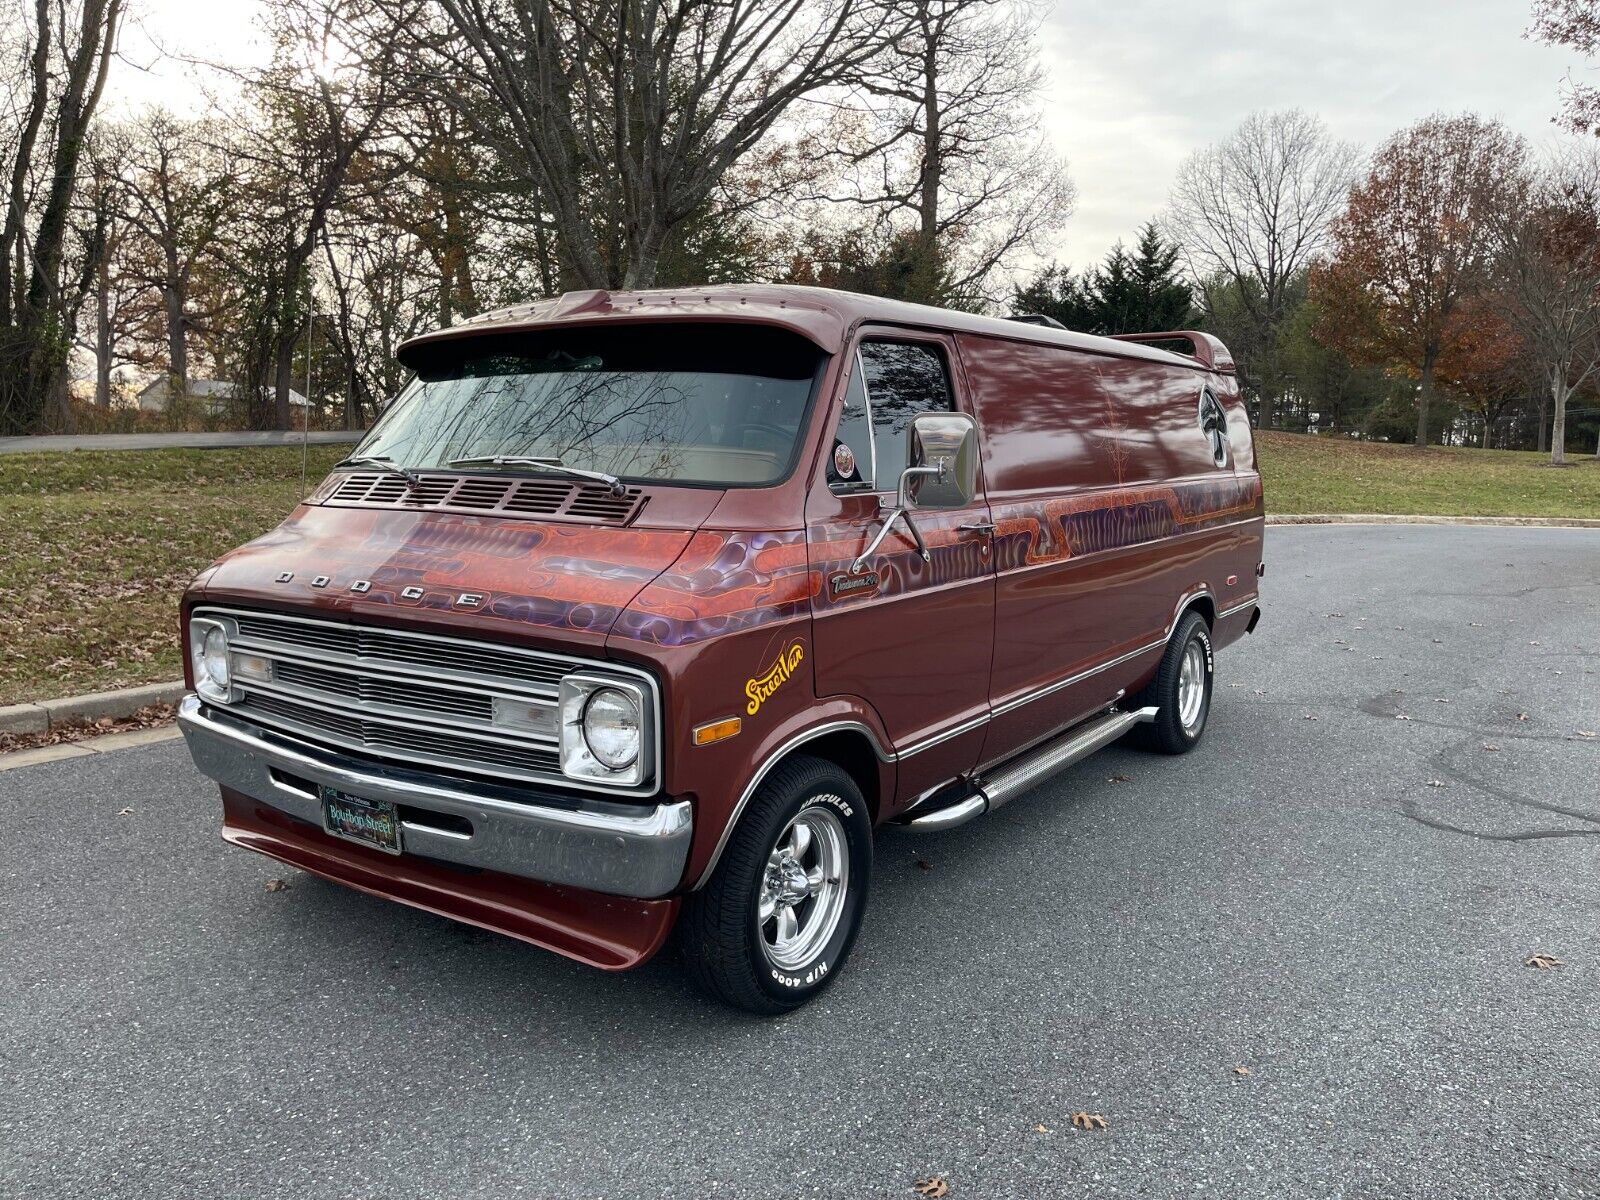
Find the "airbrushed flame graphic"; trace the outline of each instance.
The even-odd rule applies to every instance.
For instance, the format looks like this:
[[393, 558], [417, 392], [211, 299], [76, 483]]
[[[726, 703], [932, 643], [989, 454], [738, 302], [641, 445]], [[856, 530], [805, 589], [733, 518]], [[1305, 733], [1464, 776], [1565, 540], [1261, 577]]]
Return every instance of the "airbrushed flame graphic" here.
[[[211, 586], [276, 599], [301, 590], [314, 574], [331, 577], [325, 594], [347, 593], [356, 581], [370, 582], [361, 604], [449, 611], [464, 592], [483, 595], [475, 611], [494, 621], [617, 636], [660, 646], [681, 646], [947, 581], [970, 578], [985, 566], [980, 540], [958, 530], [962, 514], [923, 513], [916, 517], [932, 557], [926, 564], [897, 530], [869, 570], [879, 576], [878, 587], [835, 593], [824, 584], [829, 575], [848, 572], [865, 539], [857, 526], [820, 526], [806, 532], [675, 531], [465, 518], [437, 512], [402, 517], [388, 511], [312, 507], [227, 558], [211, 581]], [[1041, 502], [994, 506], [996, 565], [1005, 570], [1113, 550], [1262, 514], [1260, 481], [1225, 479], [1111, 490]], [[288, 570], [293, 582], [276, 582]]]

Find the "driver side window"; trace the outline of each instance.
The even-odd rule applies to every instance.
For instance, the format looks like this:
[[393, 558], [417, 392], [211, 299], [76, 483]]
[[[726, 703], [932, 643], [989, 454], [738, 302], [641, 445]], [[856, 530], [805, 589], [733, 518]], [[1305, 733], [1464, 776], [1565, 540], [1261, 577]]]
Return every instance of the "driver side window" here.
[[913, 418], [921, 412], [954, 410], [954, 400], [944, 359], [938, 347], [919, 343], [868, 340], [859, 346], [857, 368], [853, 370], [828, 464], [828, 483], [837, 490], [893, 491], [907, 462], [907, 431]]

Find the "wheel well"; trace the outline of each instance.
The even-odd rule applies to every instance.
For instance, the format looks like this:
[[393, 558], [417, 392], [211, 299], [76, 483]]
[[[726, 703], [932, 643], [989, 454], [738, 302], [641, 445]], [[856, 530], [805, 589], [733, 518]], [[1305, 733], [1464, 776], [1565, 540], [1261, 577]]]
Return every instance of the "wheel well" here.
[[1202, 594], [1193, 599], [1177, 617], [1181, 620], [1184, 612], [1192, 610], [1200, 612], [1207, 624], [1208, 628], [1215, 628], [1216, 612], [1215, 604], [1211, 596], [1207, 594]]
[[874, 826], [877, 821], [880, 802], [879, 759], [869, 739], [859, 731], [847, 729], [832, 732], [808, 741], [795, 748], [792, 754], [807, 755], [831, 761], [851, 776], [866, 801]]

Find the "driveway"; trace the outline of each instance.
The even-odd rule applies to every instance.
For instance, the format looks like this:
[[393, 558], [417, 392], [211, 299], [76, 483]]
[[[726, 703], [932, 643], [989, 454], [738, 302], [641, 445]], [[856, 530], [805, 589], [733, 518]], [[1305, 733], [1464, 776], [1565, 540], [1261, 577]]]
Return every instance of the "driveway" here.
[[[0, 772], [0, 1194], [65, 1196], [658, 1197], [910, 1197], [918, 1177], [946, 1175], [952, 1197], [1569, 1197], [1600, 1196], [1600, 741], [1578, 731], [1600, 731], [1600, 534], [1579, 530], [1330, 527], [1269, 530], [1265, 614], [1256, 636], [1222, 655], [1208, 739], [1181, 760], [1111, 749], [988, 818], [940, 836], [884, 831], [868, 921], [850, 966], [817, 1005], [774, 1023], [702, 1003], [664, 960], [630, 976], [606, 976], [521, 945], [353, 893], [219, 843], [215, 794], [174, 743]], [[1107, 1131], [1074, 1131], [1077, 1110], [1105, 1115]], [[1537, 952], [1565, 961], [1549, 971], [1522, 965]]]

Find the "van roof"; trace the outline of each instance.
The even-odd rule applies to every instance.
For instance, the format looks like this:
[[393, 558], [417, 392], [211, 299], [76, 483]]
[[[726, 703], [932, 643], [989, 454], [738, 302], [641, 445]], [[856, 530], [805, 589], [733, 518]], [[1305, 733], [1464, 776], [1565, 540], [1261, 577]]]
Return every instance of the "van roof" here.
[[1233, 361], [1221, 341], [1194, 330], [1132, 337], [1187, 340], [1195, 353], [1179, 354], [1142, 343], [825, 288], [795, 285], [752, 284], [624, 291], [576, 291], [475, 316], [453, 326], [411, 338], [398, 349], [401, 360], [412, 366], [414, 351], [448, 341], [533, 328], [596, 323], [637, 323], [667, 320], [748, 322], [788, 328], [833, 354], [839, 352], [854, 326], [862, 322], [977, 334], [1126, 358], [1142, 359], [1201, 369], [1232, 371]]

